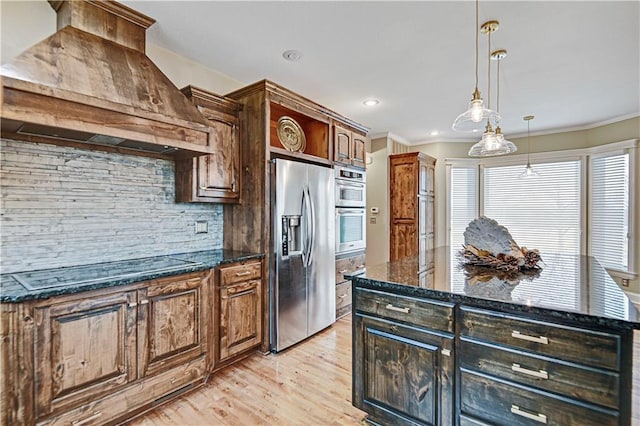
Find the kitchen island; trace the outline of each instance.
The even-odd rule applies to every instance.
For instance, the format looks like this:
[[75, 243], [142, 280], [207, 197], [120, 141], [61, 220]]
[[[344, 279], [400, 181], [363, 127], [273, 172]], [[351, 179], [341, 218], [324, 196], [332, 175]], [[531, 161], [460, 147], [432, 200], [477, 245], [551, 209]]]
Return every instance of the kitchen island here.
[[421, 254], [428, 260], [415, 256], [366, 268], [364, 273], [352, 276], [354, 312], [353, 333], [353, 404], [369, 413], [368, 421], [378, 424], [438, 424], [483, 425], [487, 424], [632, 425], [632, 407], [639, 406], [637, 394], [632, 396], [632, 378], [639, 354], [640, 322], [638, 310], [594, 258], [583, 256], [543, 254], [544, 268], [526, 273], [511, 273], [461, 266], [455, 253], [447, 246]]

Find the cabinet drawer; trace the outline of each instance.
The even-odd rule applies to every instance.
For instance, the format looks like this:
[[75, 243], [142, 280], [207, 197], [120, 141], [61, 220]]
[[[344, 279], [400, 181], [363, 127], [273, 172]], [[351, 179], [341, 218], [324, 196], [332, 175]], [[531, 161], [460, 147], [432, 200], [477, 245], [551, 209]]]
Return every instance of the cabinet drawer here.
[[342, 283], [341, 283], [336, 286], [336, 311], [338, 311], [342, 308], [352, 304], [352, 291], [351, 287], [352, 287], [351, 281], [347, 281]]
[[478, 339], [508, 345], [565, 360], [587, 365], [606, 368], [618, 371], [620, 367], [620, 336], [612, 334], [586, 330], [530, 320], [517, 319], [508, 315], [467, 308], [462, 308], [461, 315], [460, 335]]
[[368, 290], [357, 288], [356, 293], [355, 308], [357, 311], [371, 314], [382, 317], [389, 318], [417, 325], [423, 327], [446, 332], [453, 333], [453, 304], [451, 303], [420, 299], [404, 296], [394, 295], [372, 290]]
[[221, 285], [227, 285], [248, 280], [260, 278], [261, 276], [261, 262], [250, 263], [220, 268]]
[[526, 385], [549, 391], [573, 398], [609, 407], [615, 409], [619, 408], [619, 374], [608, 371], [582, 367], [576, 364], [556, 362], [547, 357], [531, 356], [521, 351], [506, 349], [483, 343], [474, 343], [463, 339], [460, 344], [460, 363], [461, 367], [474, 370]]
[[365, 264], [365, 254], [362, 255], [354, 256], [336, 260], [336, 276], [335, 280], [336, 284], [340, 283], [345, 281], [344, 274], [353, 272], [359, 269], [364, 268]]
[[618, 412], [584, 404], [575, 404], [567, 399], [558, 399], [547, 393], [538, 392], [522, 386], [515, 385], [461, 369], [461, 394], [460, 408], [463, 413], [494, 424], [507, 425], [550, 425], [611, 426], [620, 424]]

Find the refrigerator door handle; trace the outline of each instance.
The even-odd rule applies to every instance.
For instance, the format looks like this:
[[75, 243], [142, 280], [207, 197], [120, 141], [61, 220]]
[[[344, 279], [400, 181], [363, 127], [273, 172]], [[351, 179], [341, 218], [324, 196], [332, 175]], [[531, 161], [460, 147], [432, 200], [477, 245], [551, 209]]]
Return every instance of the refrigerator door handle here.
[[309, 187], [307, 186], [306, 190], [309, 207], [309, 225], [310, 241], [308, 246], [307, 265], [305, 266], [310, 266], [313, 260], [312, 255], [315, 243], [316, 231], [315, 227], [316, 223], [315, 207], [311, 196]]
[[304, 235], [302, 250], [302, 256], [303, 264], [306, 268], [310, 263], [309, 257], [310, 255], [310, 225], [310, 201], [306, 187], [304, 187], [302, 191], [302, 201], [304, 217], [305, 226], [303, 231]]

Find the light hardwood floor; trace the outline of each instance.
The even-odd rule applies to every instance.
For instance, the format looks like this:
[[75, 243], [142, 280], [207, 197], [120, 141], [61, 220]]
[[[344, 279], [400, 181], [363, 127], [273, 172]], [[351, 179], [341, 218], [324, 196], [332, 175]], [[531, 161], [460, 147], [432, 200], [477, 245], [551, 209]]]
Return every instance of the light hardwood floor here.
[[259, 425], [364, 425], [365, 413], [351, 406], [351, 316], [339, 320], [331, 327], [302, 343], [275, 355], [264, 356], [256, 354], [211, 376], [206, 385], [150, 412], [129, 424], [137, 426], [182, 425], [236, 425], [240, 426]]
[[[213, 375], [206, 385], [150, 412], [129, 424], [137, 426], [185, 425], [194, 426], [232, 425], [237, 426], [262, 425], [363, 425], [365, 414], [351, 405], [351, 316], [341, 319], [328, 329], [300, 344], [276, 355], [263, 356], [256, 354]], [[640, 365], [637, 365], [633, 375], [633, 406], [632, 425], [640, 426]], [[634, 360], [640, 364], [640, 331], [635, 331]]]

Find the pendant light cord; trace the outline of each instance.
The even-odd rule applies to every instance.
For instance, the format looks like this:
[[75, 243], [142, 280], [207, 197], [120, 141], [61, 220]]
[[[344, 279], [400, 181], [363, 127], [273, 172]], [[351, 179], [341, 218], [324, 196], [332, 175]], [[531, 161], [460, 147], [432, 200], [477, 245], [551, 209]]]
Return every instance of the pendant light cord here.
[[478, 29], [479, 23], [479, 0], [476, 0], [475, 19], [475, 90], [478, 91], [478, 62], [479, 40], [479, 27]]
[[488, 87], [487, 104], [487, 108], [491, 110], [491, 80], [490, 76], [491, 72], [491, 34], [492, 30], [487, 33], [488, 35]]
[[528, 150], [527, 159], [527, 167], [530, 168], [530, 120], [527, 120], [527, 124], [528, 128], [527, 133], [527, 152]]
[[499, 113], [500, 111], [500, 64], [501, 60], [499, 57], [497, 60], [497, 86], [496, 107], [496, 112]]

